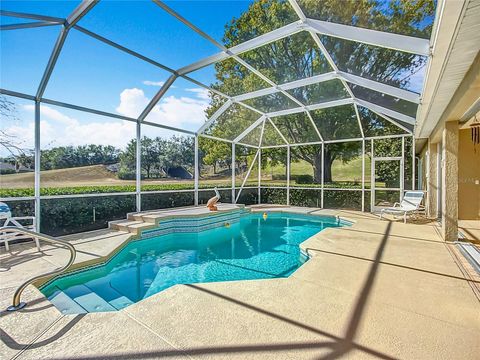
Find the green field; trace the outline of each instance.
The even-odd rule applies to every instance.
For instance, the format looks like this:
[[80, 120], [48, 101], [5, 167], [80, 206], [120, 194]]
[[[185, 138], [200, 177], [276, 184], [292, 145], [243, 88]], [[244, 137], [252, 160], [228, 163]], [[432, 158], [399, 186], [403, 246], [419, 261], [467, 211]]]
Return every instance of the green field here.
[[[362, 168], [362, 162], [361, 158], [357, 158], [347, 163], [337, 160], [334, 161], [332, 167], [332, 181], [352, 181], [361, 182]], [[313, 169], [311, 165], [305, 161], [300, 161], [291, 163], [291, 176], [300, 175], [309, 175], [313, 176]], [[283, 165], [278, 165], [274, 167], [268, 167], [262, 171], [263, 174], [270, 177], [284, 175], [286, 171], [286, 167]], [[370, 160], [366, 159], [365, 163], [366, 173], [366, 180], [369, 180]]]
[[[135, 192], [135, 180], [119, 180], [114, 173], [110, 171], [103, 165], [94, 165], [82, 167], [44, 171], [41, 172], [41, 195], [79, 194], [86, 193], [131, 192]], [[33, 196], [34, 172], [0, 175], [0, 197]], [[347, 163], [335, 160], [332, 167], [332, 183], [324, 186], [358, 187], [361, 183], [362, 164], [361, 159], [357, 158]], [[149, 191], [194, 189], [194, 180], [168, 179], [150, 179], [142, 180], [142, 191]], [[262, 170], [262, 185], [269, 186], [284, 186], [286, 182], [286, 168], [283, 164], [272, 167], [268, 166]], [[215, 176], [209, 176], [201, 177], [199, 181], [200, 188], [223, 187], [231, 187], [231, 181], [228, 170]], [[295, 178], [299, 175], [313, 175], [313, 170], [310, 164], [304, 161], [291, 163], [291, 185], [296, 186]], [[258, 173], [255, 169], [251, 173], [246, 185], [257, 186]], [[370, 176], [370, 161], [366, 159], [366, 180], [368, 183]], [[237, 175], [236, 186], [241, 186], [245, 173]], [[299, 186], [311, 186], [303, 184]]]

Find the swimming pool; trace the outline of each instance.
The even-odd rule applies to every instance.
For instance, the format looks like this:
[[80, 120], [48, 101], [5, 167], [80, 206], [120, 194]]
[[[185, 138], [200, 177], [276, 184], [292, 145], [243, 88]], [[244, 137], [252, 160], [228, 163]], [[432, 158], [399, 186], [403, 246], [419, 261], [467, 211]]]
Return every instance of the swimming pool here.
[[58, 309], [64, 313], [80, 313], [118, 310], [177, 284], [287, 277], [307, 260], [300, 252], [299, 244], [325, 228], [342, 226], [348, 224], [334, 217], [302, 215], [291, 213], [270, 213], [265, 216], [261, 213], [249, 213], [244, 215], [235, 223], [226, 223], [219, 227], [199, 232], [172, 233], [132, 242], [125, 247], [106, 264], [80, 271], [58, 278], [44, 286], [41, 290]]

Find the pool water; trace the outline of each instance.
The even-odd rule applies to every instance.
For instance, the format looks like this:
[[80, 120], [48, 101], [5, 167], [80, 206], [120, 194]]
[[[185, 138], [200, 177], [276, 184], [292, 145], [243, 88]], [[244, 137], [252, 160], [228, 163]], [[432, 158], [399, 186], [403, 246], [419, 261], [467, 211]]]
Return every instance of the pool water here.
[[270, 213], [265, 219], [261, 213], [255, 213], [242, 216], [239, 222], [196, 233], [173, 233], [130, 243], [106, 264], [58, 278], [41, 289], [54, 305], [64, 313], [77, 313], [118, 310], [177, 284], [288, 277], [307, 260], [300, 252], [299, 244], [325, 228], [342, 226], [346, 224], [333, 217], [301, 215], [290, 213]]

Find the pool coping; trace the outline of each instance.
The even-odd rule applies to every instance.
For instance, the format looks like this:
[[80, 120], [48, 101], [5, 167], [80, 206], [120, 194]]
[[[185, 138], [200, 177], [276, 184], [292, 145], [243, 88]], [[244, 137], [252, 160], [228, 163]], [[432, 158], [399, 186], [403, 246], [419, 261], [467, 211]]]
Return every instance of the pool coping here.
[[[475, 352], [478, 348], [478, 301], [459, 272], [435, 226], [406, 224], [399, 222], [380, 221], [377, 217], [359, 212], [335, 211], [342, 218], [357, 217], [353, 228], [348, 227], [327, 229], [314, 237], [317, 256], [313, 251], [311, 259], [289, 278], [248, 280], [175, 286], [118, 311], [81, 314], [61, 314], [34, 286], [29, 286], [23, 298], [29, 303], [29, 309], [2, 317], [2, 327], [12, 338], [13, 344], [25, 344], [25, 348], [3, 347], [14, 358], [74, 357], [80, 354], [86, 357], [137, 357], [141, 354], [154, 354], [171, 356], [173, 352], [190, 359], [191, 349], [242, 349], [253, 344], [291, 345], [332, 342], [331, 338], [320, 338], [311, 329], [338, 336], [341, 345], [352, 321], [351, 314], [356, 312], [358, 301], [365, 288], [365, 280], [375, 266], [378, 248], [387, 234], [388, 246], [375, 276], [375, 287], [370, 289], [369, 300], [362, 310], [362, 325], [358, 330], [355, 343], [395, 358], [475, 358]], [[297, 349], [292, 353], [290, 349], [270, 352], [272, 358], [309, 356], [304, 347]], [[119, 349], [109, 346], [112, 336], [121, 337], [130, 326], [132, 330]], [[216, 357], [227, 358], [232, 352], [215, 353], [201, 352], [199, 357]], [[263, 359], [268, 356], [263, 347], [247, 356]], [[95, 234], [85, 233], [82, 237], [88, 246]], [[451, 341], [455, 346], [438, 348], [438, 342]], [[17, 330], [20, 322], [31, 324], [26, 328]], [[94, 347], [87, 348], [92, 339], [98, 339]], [[119, 232], [118, 238], [125, 239], [129, 234]], [[111, 246], [103, 249], [102, 255], [111, 250]], [[353, 357], [363, 354], [356, 351], [349, 355]], [[411, 346], [392, 347], [392, 343]], [[165, 349], [164, 341], [172, 347]], [[316, 214], [326, 214], [326, 209]], [[25, 269], [21, 263], [17, 269]], [[396, 286], [403, 290], [395, 292]], [[390, 286], [398, 281], [395, 288]], [[428, 286], [423, 290], [422, 283]]]
[[[131, 243], [138, 241], [149, 240], [149, 238], [142, 238], [143, 231], [153, 230], [158, 227], [161, 221], [168, 221], [173, 219], [186, 218], [206, 218], [210, 216], [217, 216], [222, 213], [225, 214], [245, 211], [251, 213], [259, 213], [266, 210], [270, 213], [290, 213], [318, 217], [333, 217], [340, 221], [346, 222], [348, 226], [352, 226], [356, 223], [355, 219], [335, 214], [321, 213], [313, 214], [323, 209], [316, 209], [309, 212], [305, 212], [305, 208], [299, 208], [287, 206], [273, 206], [269, 207], [264, 205], [258, 206], [246, 206], [242, 204], [235, 204], [236, 207], [229, 209], [224, 209], [213, 212], [207, 212], [185, 216], [184, 214], [172, 214], [163, 216], [156, 218], [155, 223], [153, 223], [139, 232], [133, 233], [125, 240], [108, 254], [98, 258], [75, 263], [66, 271], [60, 274], [43, 278], [38, 280], [33, 284], [42, 295], [49, 301], [47, 297], [40, 291], [55, 280], [81, 272], [107, 265], [112, 259]], [[305, 261], [293, 272], [287, 278], [292, 275], [306, 263], [312, 256], [308, 253], [308, 249], [303, 246], [306, 242], [326, 229], [323, 229], [305, 240], [298, 245], [302, 257], [305, 257]], [[185, 210], [199, 208], [201, 207], [182, 207], [173, 209], [178, 210]], [[252, 279], [255, 280], [273, 280], [268, 278], [263, 279]], [[148, 211], [143, 214], [149, 214], [156, 211]], [[143, 302], [144, 298], [136, 303]], [[242, 280], [230, 280], [233, 281], [244, 281]], [[182, 285], [184, 284], [177, 284], [172, 286]], [[118, 312], [124, 309], [117, 309]], [[168, 209], [164, 211], [168, 214]], [[136, 215], [141, 213], [131, 213]]]

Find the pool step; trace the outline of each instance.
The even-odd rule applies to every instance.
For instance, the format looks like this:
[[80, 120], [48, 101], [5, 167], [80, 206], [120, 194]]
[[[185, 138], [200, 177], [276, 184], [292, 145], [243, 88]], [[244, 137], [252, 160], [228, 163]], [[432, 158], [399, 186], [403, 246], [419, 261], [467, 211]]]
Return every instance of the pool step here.
[[129, 298], [125, 296], [110, 283], [107, 284], [103, 281], [97, 280], [99, 281], [93, 281], [89, 282], [88, 287], [106, 301], [112, 306], [118, 310], [122, 309], [134, 303]]
[[141, 225], [145, 223], [142, 221], [125, 220], [121, 220], [121, 221], [110, 222], [110, 228], [121, 231], [131, 232], [135, 232], [136, 231], [132, 231], [132, 226], [137, 225]]
[[65, 290], [64, 292], [88, 312], [92, 312], [113, 311], [117, 310], [117, 309], [85, 285], [76, 285]]
[[[213, 214], [204, 206], [188, 206], [172, 209], [163, 209], [141, 212], [136, 212], [127, 214], [127, 219], [110, 221], [109, 224], [109, 228], [116, 230], [123, 231], [138, 235], [144, 230], [153, 228], [159, 224], [162, 219], [182, 218], [185, 217], [200, 218]], [[244, 205], [235, 205], [218, 203], [218, 209], [219, 211], [214, 214], [226, 213], [240, 209], [244, 209]]]
[[59, 309], [62, 314], [76, 314], [87, 313], [87, 310], [85, 309], [74, 300], [61, 290], [57, 288], [58, 289], [54, 296], [49, 298], [50, 302], [58, 309]]

